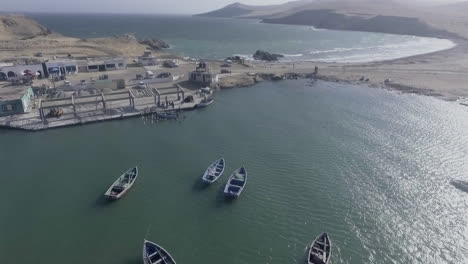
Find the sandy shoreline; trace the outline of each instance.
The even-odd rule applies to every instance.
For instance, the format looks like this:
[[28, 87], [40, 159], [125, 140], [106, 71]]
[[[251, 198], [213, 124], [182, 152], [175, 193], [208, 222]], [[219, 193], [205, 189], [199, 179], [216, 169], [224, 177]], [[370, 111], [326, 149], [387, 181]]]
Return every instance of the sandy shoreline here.
[[[229, 87], [244, 86], [257, 82], [260, 74], [265, 74], [293, 76], [296, 74], [300, 77], [306, 77], [313, 73], [315, 66], [319, 67], [318, 79], [360, 84], [404, 92], [438, 97], [442, 99], [451, 101], [468, 97], [468, 41], [460, 40], [451, 40], [458, 45], [450, 49], [391, 60], [362, 63], [328, 63], [307, 61], [291, 63], [269, 63], [255, 62], [253, 68], [241, 67], [236, 67], [232, 70], [236, 75], [222, 79], [220, 87]], [[219, 64], [220, 62], [211, 61], [215, 64]], [[390, 82], [384, 83], [387, 78]], [[367, 81], [362, 79], [370, 79]]]

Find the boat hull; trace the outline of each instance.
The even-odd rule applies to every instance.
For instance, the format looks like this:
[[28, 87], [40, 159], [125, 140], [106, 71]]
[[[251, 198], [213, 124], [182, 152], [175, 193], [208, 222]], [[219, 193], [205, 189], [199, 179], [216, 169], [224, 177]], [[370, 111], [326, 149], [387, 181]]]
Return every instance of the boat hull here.
[[[127, 194], [127, 193], [133, 186], [138, 177], [138, 167], [134, 167], [129, 170], [119, 177], [116, 182], [114, 182], [106, 192], [105, 194], [104, 194], [107, 199], [112, 201], [117, 200], [121, 198]], [[119, 180], [121, 180], [126, 175], [129, 174], [132, 179], [131, 182], [126, 185], [124, 185], [121, 187], [122, 185], [119, 185]], [[117, 194], [113, 193], [114, 189], [114, 187], [117, 188], [124, 188], [122, 191]]]
[[221, 158], [212, 163], [206, 170], [203, 175], [202, 180], [205, 184], [209, 184], [209, 185], [214, 183], [223, 175], [226, 164], [224, 158]]
[[308, 264], [327, 264], [331, 261], [330, 260], [332, 252], [332, 243], [327, 233], [322, 233], [313, 241], [310, 247], [308, 258]]
[[174, 258], [170, 255], [168, 251], [163, 248], [155, 243], [147, 240], [144, 240], [143, 251], [143, 262], [146, 264], [160, 263], [161, 264], [176, 264]]
[[238, 198], [241, 194], [245, 188], [247, 180], [247, 172], [244, 167], [241, 167], [232, 174], [229, 179], [224, 189], [224, 193], [225, 197], [232, 198]]

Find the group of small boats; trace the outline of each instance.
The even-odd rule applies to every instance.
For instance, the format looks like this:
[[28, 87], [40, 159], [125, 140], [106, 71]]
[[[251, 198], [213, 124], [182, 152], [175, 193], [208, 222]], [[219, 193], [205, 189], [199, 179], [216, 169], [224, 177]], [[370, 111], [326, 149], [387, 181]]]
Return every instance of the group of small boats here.
[[[332, 243], [327, 233], [322, 233], [311, 244], [308, 255], [308, 264], [328, 264], [331, 257], [331, 253]], [[124, 173], [110, 186], [104, 195], [111, 200], [116, 200], [124, 196], [134, 184], [138, 176], [138, 167], [135, 166]], [[167, 250], [155, 243], [145, 239], [143, 245], [143, 264], [176, 264], [174, 259]], [[228, 180], [224, 189], [224, 195], [228, 197], [232, 197], [236, 198], [240, 196], [245, 187], [247, 180], [247, 172], [245, 167], [240, 167], [232, 173]], [[221, 158], [211, 163], [202, 176], [202, 181], [207, 184], [213, 184], [221, 177], [224, 172], [226, 165], [225, 159]]]
[[[247, 172], [244, 165], [233, 172], [229, 178], [227, 183], [224, 189], [225, 196], [230, 197], [236, 198], [240, 196], [245, 187], [247, 180]], [[212, 184], [218, 180], [223, 174], [225, 169], [226, 163], [224, 158], [220, 158], [212, 163], [206, 170], [202, 177], [202, 181], [208, 184]]]

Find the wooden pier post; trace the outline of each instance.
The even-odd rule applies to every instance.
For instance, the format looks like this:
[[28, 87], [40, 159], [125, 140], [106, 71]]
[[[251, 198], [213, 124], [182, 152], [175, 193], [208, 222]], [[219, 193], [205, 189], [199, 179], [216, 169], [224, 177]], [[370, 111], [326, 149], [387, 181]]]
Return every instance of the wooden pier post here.
[[74, 115], [76, 116], [77, 115], [76, 111], [76, 107], [74, 99], [74, 95], [73, 94], [71, 98], [73, 109]]
[[106, 101], [103, 93], [101, 93], [101, 95], [103, 106], [104, 112], [106, 109]]

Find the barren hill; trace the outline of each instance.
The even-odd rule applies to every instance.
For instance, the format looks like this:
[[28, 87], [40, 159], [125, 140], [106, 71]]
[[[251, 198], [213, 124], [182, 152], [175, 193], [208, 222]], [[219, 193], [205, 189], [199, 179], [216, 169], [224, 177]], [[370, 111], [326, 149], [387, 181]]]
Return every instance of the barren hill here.
[[75, 57], [107, 57], [111, 56], [134, 57], [141, 55], [149, 46], [141, 43], [134, 36], [129, 34], [118, 36], [89, 39], [80, 39], [63, 36], [57, 33], [52, 32], [32, 19], [26, 17], [21, 15], [0, 15], [0, 60], [11, 61], [20, 61], [34, 56], [39, 53], [46, 58], [56, 56], [67, 56], [69, 54]]
[[0, 40], [13, 40], [28, 39], [40, 36], [47, 36], [53, 33], [48, 29], [39, 24], [35, 21], [24, 16], [14, 15], [6, 15], [4, 16], [0, 16]]
[[202, 14], [198, 16], [206, 16], [215, 17], [221, 14], [225, 17], [240, 18], [261, 18], [263, 22], [271, 23], [309, 25], [321, 28], [332, 29], [366, 31], [436, 37], [453, 38], [468, 38], [468, 17], [463, 10], [468, 10], [468, 2], [442, 6], [423, 6], [396, 0], [304, 0], [286, 3], [282, 5], [266, 6], [250, 6], [237, 3], [209, 13]]

